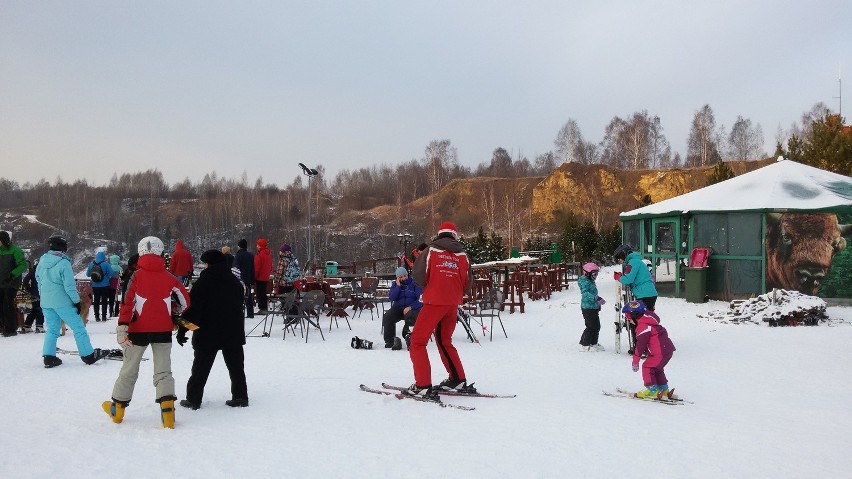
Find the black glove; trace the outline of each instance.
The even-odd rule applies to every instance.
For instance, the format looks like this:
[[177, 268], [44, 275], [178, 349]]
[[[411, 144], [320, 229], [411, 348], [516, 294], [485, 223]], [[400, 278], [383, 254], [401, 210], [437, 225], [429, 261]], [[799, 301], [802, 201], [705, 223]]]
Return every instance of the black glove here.
[[81, 314], [81, 303], [79, 302], [75, 303], [72, 305], [74, 306], [76, 310], [78, 315]]
[[176, 340], [179, 345], [179, 346], [183, 347], [184, 345], [188, 340], [186, 336], [186, 329], [181, 327], [178, 332], [176, 336]]

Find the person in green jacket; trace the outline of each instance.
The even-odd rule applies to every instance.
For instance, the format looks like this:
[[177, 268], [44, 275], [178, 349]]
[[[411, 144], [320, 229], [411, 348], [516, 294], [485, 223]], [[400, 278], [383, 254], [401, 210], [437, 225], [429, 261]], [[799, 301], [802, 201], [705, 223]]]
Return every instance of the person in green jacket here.
[[2, 325], [2, 335], [6, 337], [15, 336], [17, 332], [16, 295], [22, 283], [22, 276], [28, 267], [23, 251], [11, 242], [11, 234], [7, 231], [0, 231], [0, 325]]

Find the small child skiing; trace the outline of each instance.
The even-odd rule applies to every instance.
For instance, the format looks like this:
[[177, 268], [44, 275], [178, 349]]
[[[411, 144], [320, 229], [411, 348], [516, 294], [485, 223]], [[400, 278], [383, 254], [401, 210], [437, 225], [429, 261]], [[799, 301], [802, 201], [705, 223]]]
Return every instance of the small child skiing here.
[[642, 373], [645, 389], [639, 392], [635, 393], [635, 397], [646, 399], [656, 399], [665, 400], [678, 399], [674, 393], [674, 389], [669, 389], [668, 382], [664, 372], [664, 368], [671, 358], [676, 348], [668, 336], [667, 330], [661, 325], [658, 317], [655, 312], [648, 310], [642, 301], [637, 300], [628, 302], [622, 310], [629, 322], [635, 324], [637, 342], [634, 349], [632, 360], [632, 367], [634, 372], [639, 371], [639, 364], [642, 354], [647, 352], [647, 357], [642, 365]]
[[578, 280], [578, 284], [581, 294], [581, 312], [585, 322], [585, 328], [580, 339], [580, 351], [602, 351], [605, 349], [598, 342], [601, 327], [599, 314], [602, 306], [605, 302], [599, 295], [595, 281], [600, 269], [597, 264], [590, 262], [583, 265], [582, 269], [583, 274]]

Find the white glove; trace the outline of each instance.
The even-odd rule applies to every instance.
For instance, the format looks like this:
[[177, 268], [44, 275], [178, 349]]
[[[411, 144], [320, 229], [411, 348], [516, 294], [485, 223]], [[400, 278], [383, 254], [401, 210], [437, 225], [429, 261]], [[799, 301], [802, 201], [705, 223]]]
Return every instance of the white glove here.
[[128, 325], [118, 325], [116, 329], [117, 337], [117, 342], [123, 349], [127, 349], [129, 347], [133, 345], [128, 336]]

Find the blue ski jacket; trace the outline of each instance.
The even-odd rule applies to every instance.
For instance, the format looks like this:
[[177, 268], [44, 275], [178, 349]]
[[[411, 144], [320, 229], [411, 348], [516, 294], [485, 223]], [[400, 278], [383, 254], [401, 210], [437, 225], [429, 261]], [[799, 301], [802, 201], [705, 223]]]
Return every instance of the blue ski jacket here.
[[40, 258], [36, 271], [36, 280], [39, 286], [42, 308], [49, 308], [53, 309], [67, 307], [80, 302], [80, 297], [76, 287], [76, 283], [72, 269], [70, 258], [62, 252], [50, 250]]

